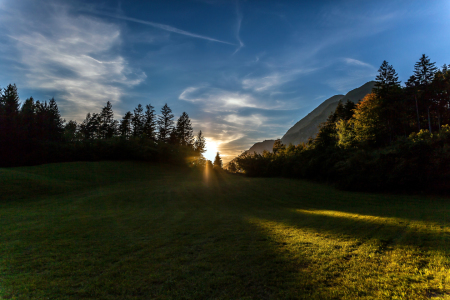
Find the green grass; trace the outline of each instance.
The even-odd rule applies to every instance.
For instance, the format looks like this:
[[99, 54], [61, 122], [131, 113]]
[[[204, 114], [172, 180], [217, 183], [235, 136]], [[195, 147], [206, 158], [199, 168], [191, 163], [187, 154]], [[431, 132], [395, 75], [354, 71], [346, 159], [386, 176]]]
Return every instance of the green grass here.
[[330, 187], [303, 181], [274, 178], [249, 178], [224, 174], [206, 174], [162, 165], [128, 162], [102, 162], [98, 163], [70, 163], [8, 169], [0, 169], [0, 299], [359, 299], [450, 299], [450, 199], [433, 197], [364, 194], [339, 191]]

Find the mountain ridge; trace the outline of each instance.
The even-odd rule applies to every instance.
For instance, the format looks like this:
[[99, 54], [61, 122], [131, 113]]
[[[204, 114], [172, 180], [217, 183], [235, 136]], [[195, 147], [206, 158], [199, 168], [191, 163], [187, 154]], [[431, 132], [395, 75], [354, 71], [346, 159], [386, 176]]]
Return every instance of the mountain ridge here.
[[[340, 100], [343, 102], [349, 101], [356, 103], [370, 93], [374, 87], [376, 81], [369, 81], [361, 86], [350, 91], [344, 95], [335, 95], [325, 100], [303, 118], [290, 128], [286, 132], [281, 139], [282, 143], [286, 145], [291, 144], [296, 145], [303, 142], [307, 142], [310, 137], [314, 138], [318, 132], [318, 128], [321, 123], [325, 122], [329, 115], [334, 112]], [[262, 142], [255, 143], [247, 152], [254, 153], [252, 152], [261, 153], [265, 150], [268, 151], [272, 151], [274, 140], [266, 140]]]

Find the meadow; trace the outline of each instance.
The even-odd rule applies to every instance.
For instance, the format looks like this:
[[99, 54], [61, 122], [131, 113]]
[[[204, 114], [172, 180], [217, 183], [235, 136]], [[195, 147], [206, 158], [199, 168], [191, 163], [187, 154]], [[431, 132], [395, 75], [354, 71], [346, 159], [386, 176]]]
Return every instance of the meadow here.
[[250, 178], [221, 172], [192, 170], [168, 165], [136, 162], [76, 162], [4, 169], [0, 169], [0, 299], [450, 299], [450, 199], [441, 196], [372, 194], [341, 191], [328, 186], [301, 180], [278, 178]]

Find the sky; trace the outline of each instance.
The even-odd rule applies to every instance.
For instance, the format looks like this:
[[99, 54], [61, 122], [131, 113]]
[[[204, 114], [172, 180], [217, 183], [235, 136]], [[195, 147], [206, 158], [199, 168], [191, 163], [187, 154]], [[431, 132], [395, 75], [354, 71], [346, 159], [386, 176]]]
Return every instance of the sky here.
[[450, 0], [425, 1], [286, 1], [164, 0], [158, 1], [0, 0], [0, 88], [15, 82], [22, 101], [31, 96], [42, 101], [55, 97], [64, 119], [81, 122], [88, 112], [98, 112], [110, 100], [117, 120], [140, 104], [152, 104], [158, 113], [166, 102], [177, 118], [185, 111], [191, 118], [195, 133], [201, 130], [207, 139], [207, 159], [213, 160], [216, 152], [220, 152], [225, 163], [257, 142], [279, 138], [293, 125], [330, 96], [345, 93], [374, 79], [384, 59], [393, 65], [403, 83], [412, 75], [414, 64], [424, 52], [438, 67], [450, 62]]

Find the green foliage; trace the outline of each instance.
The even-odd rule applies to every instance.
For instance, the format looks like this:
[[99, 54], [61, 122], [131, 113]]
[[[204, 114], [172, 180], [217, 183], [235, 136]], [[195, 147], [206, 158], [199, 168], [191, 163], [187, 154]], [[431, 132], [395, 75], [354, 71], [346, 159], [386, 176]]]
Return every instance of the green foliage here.
[[[331, 183], [341, 188], [359, 190], [406, 190], [429, 189], [446, 191], [450, 190], [450, 109], [450, 72], [446, 65], [439, 72], [424, 54], [415, 67], [415, 73], [406, 84], [405, 88], [401, 87], [395, 69], [385, 61], [380, 67], [376, 85], [373, 92], [356, 104], [339, 102], [336, 109], [320, 127], [317, 136], [305, 144], [286, 147], [279, 140], [274, 147], [273, 152], [265, 152], [261, 154], [244, 153], [234, 159], [244, 173], [250, 176], [284, 176], [318, 180]], [[428, 124], [428, 129], [420, 129], [421, 124]]]

